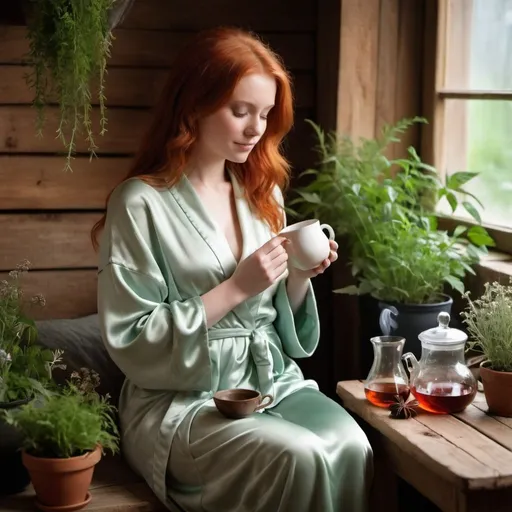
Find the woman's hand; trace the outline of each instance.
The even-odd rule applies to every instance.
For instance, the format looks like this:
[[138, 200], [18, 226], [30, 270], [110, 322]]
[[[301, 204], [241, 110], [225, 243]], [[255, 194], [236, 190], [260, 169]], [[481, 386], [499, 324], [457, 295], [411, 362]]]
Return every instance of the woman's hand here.
[[283, 236], [276, 236], [270, 240], [244, 260], [240, 262], [232, 276], [229, 279], [234, 293], [241, 295], [242, 301], [260, 293], [276, 282], [283, 275], [287, 268], [288, 255], [282, 244], [289, 243]]
[[317, 276], [318, 275], [323, 273], [332, 263], [338, 259], [338, 244], [333, 240], [329, 240], [330, 248], [330, 252], [328, 257], [318, 266], [313, 269], [305, 271], [295, 268], [290, 265], [289, 268], [290, 275], [289, 279], [298, 278], [306, 280]]

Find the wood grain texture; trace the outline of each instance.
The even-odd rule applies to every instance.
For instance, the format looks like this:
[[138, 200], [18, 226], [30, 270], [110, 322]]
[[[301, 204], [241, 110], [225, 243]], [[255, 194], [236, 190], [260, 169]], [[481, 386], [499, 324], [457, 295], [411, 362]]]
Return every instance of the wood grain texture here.
[[[39, 308], [34, 308], [30, 311], [31, 317], [36, 320], [66, 318], [76, 318], [97, 312], [97, 269], [76, 269], [74, 270], [63, 270], [41, 271], [31, 270], [26, 276], [23, 283], [23, 288], [27, 298], [40, 293], [46, 298], [46, 306]], [[0, 280], [7, 278], [7, 272], [0, 272]]]
[[[154, 105], [158, 99], [165, 83], [168, 73], [166, 69], [122, 68], [110, 68], [106, 78], [105, 85], [106, 105], [112, 107], [149, 107]], [[33, 92], [27, 85], [24, 77], [27, 72], [27, 68], [23, 66], [5, 65], [0, 68], [2, 75], [2, 80], [0, 84], [0, 104], [30, 104], [33, 100]], [[292, 77], [297, 108], [315, 108], [315, 83], [313, 74], [305, 73], [299, 73]], [[92, 104], [98, 106], [99, 102], [97, 87], [92, 89]], [[50, 98], [53, 103], [57, 98]]]
[[[120, 66], [148, 68], [155, 67], [169, 67], [179, 51], [193, 35], [195, 32], [178, 32], [147, 30], [142, 29], [132, 30], [116, 29], [108, 65], [109, 69]], [[287, 68], [296, 71], [315, 71], [315, 34], [306, 32], [270, 33], [259, 34], [262, 40], [270, 46], [283, 60]], [[29, 48], [25, 27], [8, 26], [4, 27], [0, 26], [0, 64], [17, 64], [26, 63], [26, 56]]]
[[342, 3], [341, 20], [341, 55], [340, 59], [337, 127], [339, 132], [349, 135], [357, 140], [360, 137], [373, 137], [375, 133], [376, 100], [377, 86], [378, 58], [380, 7], [380, 0], [354, 0]]
[[[439, 479], [447, 481], [461, 491], [489, 490], [512, 487], [512, 452], [502, 436], [502, 427], [490, 427], [488, 421], [484, 419], [485, 413], [472, 404], [466, 412], [462, 413], [462, 422], [458, 415], [435, 415], [421, 412], [410, 421], [399, 421], [391, 419], [387, 410], [373, 406], [365, 399], [363, 382], [353, 381], [338, 382], [337, 391], [345, 406], [360, 417], [393, 444], [399, 446], [403, 453], [403, 457], [413, 460], [438, 475]], [[476, 400], [477, 405], [485, 400], [481, 393]], [[509, 428], [509, 437], [512, 436], [512, 429]]]
[[63, 158], [50, 156], [21, 156], [17, 155], [7, 156], [0, 156], [0, 204], [2, 209], [9, 210], [53, 210], [70, 209], [77, 210], [104, 209], [106, 197], [113, 187], [121, 181], [127, 173], [130, 162], [129, 158], [101, 156], [92, 160], [86, 157], [78, 157], [73, 162], [73, 172], [63, 172]]
[[396, 120], [396, 101], [400, 99], [396, 97], [396, 90], [398, 78], [398, 44], [400, 15], [399, 2], [396, 0], [381, 0], [380, 8], [379, 31], [378, 67], [377, 86], [377, 93], [375, 123], [375, 133], [378, 134], [384, 124], [393, 124]]
[[[58, 125], [58, 110], [55, 106], [47, 108], [47, 120], [42, 137], [37, 136], [34, 129], [35, 113], [31, 106], [0, 106], [0, 153], [14, 154], [19, 153], [57, 153], [63, 151], [63, 143], [54, 136]], [[112, 108], [108, 110], [108, 132], [103, 136], [97, 135], [95, 141], [98, 146], [97, 154], [103, 154], [132, 155], [137, 148], [145, 130], [151, 120], [151, 112], [147, 109]], [[303, 168], [311, 163], [311, 144], [306, 145], [305, 141], [313, 142], [311, 129], [303, 120], [307, 118], [314, 118], [314, 113], [308, 109], [297, 109], [295, 126], [284, 142], [285, 153], [295, 168]], [[87, 153], [88, 143], [83, 138], [79, 138], [76, 145], [78, 153]], [[99, 126], [99, 108], [93, 108], [91, 116], [94, 128]]]
[[90, 231], [95, 222], [101, 217], [99, 213], [35, 213], [33, 214], [0, 214], [0, 231], [2, 235], [2, 250], [0, 254], [0, 270], [7, 271], [12, 270], [22, 259], [29, 259], [34, 269], [62, 269], [95, 267], [97, 263], [97, 257], [93, 250], [90, 239]]
[[[399, 0], [400, 17], [398, 39], [397, 74], [397, 81], [395, 91], [395, 122], [401, 119], [421, 115], [422, 65], [421, 59], [417, 57], [422, 54], [423, 21], [424, 5], [423, 0], [412, 2], [405, 0]], [[395, 145], [395, 153], [397, 157], [407, 156], [407, 147], [412, 146], [419, 147], [420, 133], [419, 126], [414, 126], [401, 136], [401, 141]], [[387, 28], [381, 27], [382, 31]]]

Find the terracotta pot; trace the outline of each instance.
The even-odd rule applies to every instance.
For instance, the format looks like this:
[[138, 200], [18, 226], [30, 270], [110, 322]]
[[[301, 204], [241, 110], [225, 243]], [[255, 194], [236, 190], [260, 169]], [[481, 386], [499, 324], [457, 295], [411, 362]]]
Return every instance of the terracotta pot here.
[[90, 497], [88, 491], [92, 478], [95, 466], [101, 458], [101, 450], [99, 445], [95, 450], [80, 456], [62, 459], [58, 458], [45, 458], [33, 456], [23, 451], [22, 458], [24, 464], [28, 470], [37, 496], [36, 506], [43, 510], [49, 510], [53, 508], [72, 507], [75, 511], [89, 503]]
[[485, 360], [480, 366], [480, 374], [483, 384], [484, 392], [488, 405], [490, 414], [507, 417], [512, 417], [512, 372], [506, 372], [496, 371], [489, 368], [490, 362]]

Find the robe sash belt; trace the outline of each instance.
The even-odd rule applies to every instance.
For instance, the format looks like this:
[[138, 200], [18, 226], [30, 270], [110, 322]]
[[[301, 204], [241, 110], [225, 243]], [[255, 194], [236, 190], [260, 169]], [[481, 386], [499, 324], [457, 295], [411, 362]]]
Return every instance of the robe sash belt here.
[[224, 328], [212, 329], [208, 331], [208, 336], [209, 340], [216, 340], [235, 337], [248, 337], [250, 340], [250, 351], [253, 361], [256, 366], [260, 389], [261, 394], [271, 394], [274, 398], [273, 368], [271, 352], [269, 346], [269, 335], [276, 332], [273, 324], [268, 324], [256, 328], [252, 330], [243, 328]]
[[[176, 396], [167, 414], [169, 417], [164, 418], [156, 446], [158, 454], [154, 457], [153, 472], [153, 483], [152, 487], [157, 496], [164, 502], [169, 502], [167, 495], [166, 470], [171, 446], [166, 443], [166, 439], [173, 436], [183, 418], [194, 410], [197, 412], [203, 404], [207, 402], [213, 395], [214, 389], [209, 392], [197, 393], [181, 393]], [[250, 352], [256, 367], [261, 394], [271, 394], [274, 398], [273, 370], [272, 357], [269, 346], [269, 336], [275, 332], [275, 328], [271, 323], [254, 329], [236, 328], [215, 328], [208, 331], [208, 340], [217, 340], [236, 337], [248, 337], [250, 341]]]

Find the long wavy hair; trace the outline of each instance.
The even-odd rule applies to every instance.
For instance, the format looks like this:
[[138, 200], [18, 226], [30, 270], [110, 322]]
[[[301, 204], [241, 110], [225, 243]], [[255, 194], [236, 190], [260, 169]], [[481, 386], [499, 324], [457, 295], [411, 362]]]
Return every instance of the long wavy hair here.
[[[277, 87], [275, 106], [269, 113], [265, 132], [244, 163], [230, 163], [229, 167], [243, 187], [248, 202], [257, 216], [266, 222], [275, 233], [282, 228], [283, 216], [282, 211], [274, 197], [273, 190], [277, 184], [283, 191], [289, 183], [290, 166], [280, 151], [282, 141], [293, 125], [293, 100], [290, 78], [279, 57], [253, 34], [235, 28], [218, 28], [198, 33], [182, 50], [173, 64], [160, 98], [155, 106], [153, 119], [134, 158], [128, 173], [122, 182], [135, 177], [155, 187], [170, 187], [177, 183], [182, 175], [198, 137], [198, 125], [201, 118], [210, 115], [228, 102], [238, 82], [246, 75], [253, 73], [265, 73], [274, 77]], [[98, 248], [98, 237], [105, 224], [105, 214], [92, 228], [91, 237], [94, 248]], [[107, 205], [112, 191], [106, 199]]]

